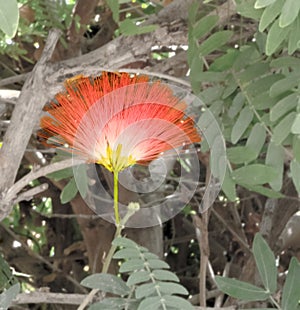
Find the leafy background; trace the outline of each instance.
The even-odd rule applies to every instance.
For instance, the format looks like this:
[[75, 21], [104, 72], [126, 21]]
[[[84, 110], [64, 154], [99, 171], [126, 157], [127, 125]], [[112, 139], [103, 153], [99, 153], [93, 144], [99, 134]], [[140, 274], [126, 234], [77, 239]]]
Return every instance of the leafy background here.
[[[127, 230], [127, 236], [165, 260], [176, 276], [167, 275], [169, 304], [179, 306], [188, 291], [190, 304], [220, 308], [238, 304], [239, 309], [260, 308], [299, 309], [299, 241], [300, 148], [299, 61], [300, 33], [300, 2], [296, 0], [266, 0], [206, 1], [202, 4], [190, 1], [180, 5], [180, 1], [69, 1], [1, 1], [0, 6], [0, 39], [0, 136], [1, 142], [10, 123], [11, 116], [25, 78], [40, 58], [50, 28], [59, 28], [62, 34], [51, 61], [59, 62], [90, 53], [122, 38], [135, 35], [137, 46], [144, 39], [165, 31], [172, 37], [167, 43], [154, 41], [146, 54], [122, 67], [136, 71], [155, 72], [172, 82], [176, 76], [180, 85], [189, 85], [209, 109], [194, 110], [199, 126], [206, 128], [207, 140], [214, 142], [216, 131], [210, 123], [211, 112], [223, 132], [227, 149], [227, 165], [220, 167], [217, 143], [211, 151], [204, 141], [198, 156], [208, 175], [210, 169], [216, 176], [226, 169], [222, 190], [210, 210], [201, 216], [196, 213], [203, 193], [198, 191], [183, 212], [163, 226], [144, 230], [138, 234], [133, 230]], [[0, 225], [1, 251], [5, 260], [1, 257], [1, 288], [4, 292], [1, 298], [9, 305], [19, 291], [34, 292], [41, 287], [47, 287], [53, 293], [86, 293], [84, 286], [94, 288], [85, 276], [101, 270], [101, 258], [110, 245], [114, 228], [92, 214], [78, 194], [71, 169], [65, 169], [29, 183], [27, 189], [46, 183], [49, 188], [26, 201], [19, 201]], [[18, 179], [36, 166], [60, 160], [65, 156], [43, 148], [34, 131], [18, 171]], [[123, 297], [113, 302], [122, 302], [133, 284], [144, 282], [133, 282], [130, 273], [117, 283], [127, 292], [107, 291]], [[135, 290], [135, 298], [153, 306], [158, 299], [151, 291]], [[35, 308], [65, 309], [70, 306], [46, 303]], [[116, 259], [110, 270], [112, 274], [122, 273]], [[173, 185], [171, 177], [163, 189], [164, 196]], [[181, 167], [176, 162], [171, 172], [175, 177]], [[109, 184], [109, 176], [101, 169], [101, 177]], [[185, 286], [185, 290], [176, 286], [177, 279]], [[122, 48], [135, 51], [135, 45]], [[132, 196], [123, 193], [124, 202]], [[131, 259], [119, 253], [119, 259]], [[25, 309], [29, 303], [29, 299], [21, 306]], [[96, 283], [106, 282], [100, 276]], [[202, 271], [208, 265], [209, 272]], [[249, 293], [249, 284], [254, 296]]]

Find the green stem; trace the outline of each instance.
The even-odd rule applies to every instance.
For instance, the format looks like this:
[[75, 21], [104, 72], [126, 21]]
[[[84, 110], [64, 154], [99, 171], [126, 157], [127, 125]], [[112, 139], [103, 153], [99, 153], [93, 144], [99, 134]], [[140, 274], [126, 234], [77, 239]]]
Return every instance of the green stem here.
[[[116, 226], [116, 231], [113, 240], [114, 240], [119, 237], [121, 237], [121, 234], [124, 227], [129, 218], [139, 209], [139, 204], [137, 203], [130, 203], [128, 206], [128, 210], [124, 217], [122, 219], [120, 223]], [[109, 267], [113, 257], [113, 255], [117, 247], [114, 245], [112, 245], [105, 259], [102, 270], [102, 273], [107, 273]]]
[[[137, 203], [133, 203], [129, 204], [127, 213], [122, 220], [120, 224], [116, 226], [116, 231], [114, 237], [115, 240], [117, 237], [121, 237], [121, 233], [125, 225], [128, 220], [139, 208], [139, 204]], [[116, 249], [116, 245], [112, 245], [105, 259], [105, 261], [102, 268], [102, 273], [107, 273], [109, 267], [113, 257], [113, 255]], [[84, 310], [87, 305], [92, 301], [94, 297], [99, 291], [99, 289], [94, 289], [90, 291], [90, 292], [83, 301], [80, 305], [77, 310]]]
[[117, 228], [120, 224], [119, 208], [118, 203], [118, 171], [114, 171], [113, 173], [114, 181], [114, 203], [115, 221]]
[[[114, 209], [115, 217], [116, 231], [114, 237], [114, 239], [121, 236], [122, 229], [124, 228], [125, 223], [120, 224], [120, 220], [118, 202], [118, 171], [114, 171], [113, 173], [114, 181]], [[102, 273], [107, 273], [115, 251], [116, 250], [116, 246], [112, 245], [107, 255], [103, 264], [102, 271]], [[78, 310], [83, 310], [92, 300], [99, 290], [100, 289], [92, 289], [90, 292], [83, 301], [78, 308]], [[128, 216], [125, 216], [125, 222], [128, 218]], [[132, 212], [127, 212], [130, 213]]]
[[[103, 264], [102, 271], [102, 273], [107, 273], [115, 251], [116, 250], [116, 246], [114, 245], [112, 245], [107, 255]], [[82, 310], [92, 301], [94, 297], [99, 291], [99, 289], [92, 289], [80, 305], [77, 310]], [[118, 237], [121, 237], [122, 228], [123, 230], [124, 226], [122, 225], [117, 225], [116, 227], [116, 231], [114, 237], [114, 239]]]
[[[108, 271], [108, 269], [112, 260], [113, 255], [116, 249], [116, 246], [114, 245], [112, 245], [105, 259], [102, 269], [102, 273], [107, 273]], [[113, 240], [121, 236], [122, 229], [125, 227], [123, 225], [120, 225], [116, 226], [116, 231]]]
[[273, 297], [274, 296], [271, 296], [269, 297], [272, 302], [276, 307], [277, 309], [281, 310], [281, 307], [280, 306]]

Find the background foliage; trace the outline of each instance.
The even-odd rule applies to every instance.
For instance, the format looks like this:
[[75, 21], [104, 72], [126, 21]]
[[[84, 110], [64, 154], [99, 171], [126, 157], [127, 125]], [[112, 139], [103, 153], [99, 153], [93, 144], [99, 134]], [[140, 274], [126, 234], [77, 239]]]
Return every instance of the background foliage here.
[[[299, 195], [300, 191], [300, 106], [299, 102], [300, 66], [299, 53], [300, 43], [300, 2], [296, 0], [220, 0], [187, 2], [186, 13], [170, 9], [177, 1], [52, 1], [32, 0], [2, 1], [0, 5], [0, 35], [0, 84], [0, 136], [1, 142], [9, 125], [17, 94], [7, 96], [7, 91], [21, 91], [24, 78], [8, 83], [7, 78], [21, 77], [31, 71], [40, 58], [50, 28], [60, 28], [62, 35], [51, 61], [56, 62], [91, 52], [125, 36], [150, 36], [163, 30], [174, 36], [182, 31], [182, 42], [153, 42], [151, 49], [144, 57], [126, 65], [127, 69], [153, 71], [181, 79], [184, 86], [189, 81], [193, 92], [202, 99], [209, 110], [193, 108], [200, 128], [205, 128], [206, 138], [214, 147], [211, 151], [206, 143], [202, 143], [199, 158], [204, 168], [217, 176], [226, 170], [221, 192], [206, 217], [197, 213], [202, 194], [200, 189], [184, 211], [162, 227], [160, 238], [149, 230], [136, 241], [157, 253], [152, 254], [132, 241], [129, 253], [125, 239], [116, 241], [124, 249], [117, 252], [115, 258], [128, 260], [119, 267], [116, 262], [111, 268], [111, 274], [121, 272], [122, 278], [111, 275], [104, 279], [102, 274], [86, 276], [101, 269], [101, 258], [111, 243], [113, 227], [109, 227], [87, 210], [77, 191], [71, 169], [65, 169], [43, 177], [29, 184], [27, 190], [46, 182], [50, 187], [27, 201], [18, 201], [11, 214], [0, 224], [1, 251], [9, 265], [1, 258], [1, 290], [5, 292], [0, 296], [8, 305], [21, 289], [28, 292], [47, 286], [51, 292], [85, 293], [83, 285], [105, 291], [103, 284], [112, 281], [113, 285], [106, 291], [116, 295], [100, 302], [107, 307], [119, 304], [121, 309], [129, 307], [126, 297], [135, 295], [130, 300], [130, 307], [162, 306], [160, 293], [166, 294], [166, 305], [173, 308], [189, 305], [184, 298], [188, 292], [190, 304], [203, 306], [203, 296], [199, 295], [199, 272], [206, 288], [205, 303], [212, 307], [227, 307], [238, 304], [239, 309], [299, 309], [300, 239]], [[45, 149], [37, 140], [34, 132], [19, 170], [18, 179], [32, 170], [34, 166], [61, 160], [63, 155]], [[143, 262], [137, 274], [129, 263], [142, 252], [166, 259], [148, 271]], [[216, 128], [211, 125], [211, 111], [223, 133], [227, 149], [226, 167], [219, 165], [221, 153], [215, 140]], [[49, 304], [39, 306], [45, 310], [70, 307]], [[207, 278], [201, 267], [207, 255], [209, 270]], [[165, 183], [164, 194], [174, 185], [171, 178]], [[158, 280], [165, 292], [155, 291]], [[177, 162], [172, 172], [175, 177], [180, 166]], [[202, 247], [207, 236], [208, 247]], [[102, 177], [109, 183], [104, 171]], [[200, 187], [205, 185], [205, 180], [201, 180]], [[167, 267], [177, 274], [168, 273]], [[137, 239], [136, 232], [130, 233]]]

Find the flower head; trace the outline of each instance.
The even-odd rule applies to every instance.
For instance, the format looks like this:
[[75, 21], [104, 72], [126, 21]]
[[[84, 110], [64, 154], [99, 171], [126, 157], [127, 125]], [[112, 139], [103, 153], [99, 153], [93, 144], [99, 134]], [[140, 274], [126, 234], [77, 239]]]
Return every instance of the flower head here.
[[187, 105], [175, 96], [170, 88], [159, 82], [150, 83], [145, 76], [132, 76], [126, 73], [116, 73], [105, 72], [100, 76], [95, 78], [79, 76], [65, 81], [65, 91], [57, 94], [46, 110], [51, 115], [42, 117], [41, 122], [42, 130], [39, 134], [48, 146], [56, 146], [61, 147], [68, 146], [67, 150], [76, 153], [87, 161], [97, 163], [102, 165], [112, 172], [118, 172], [137, 163], [145, 164], [151, 161], [167, 150], [200, 141], [201, 137], [194, 126], [194, 121], [183, 113]]

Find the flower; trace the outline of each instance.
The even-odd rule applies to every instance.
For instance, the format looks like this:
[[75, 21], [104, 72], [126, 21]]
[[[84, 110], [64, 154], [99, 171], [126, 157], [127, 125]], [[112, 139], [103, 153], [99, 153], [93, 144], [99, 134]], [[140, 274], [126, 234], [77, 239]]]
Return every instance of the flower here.
[[193, 119], [185, 115], [186, 104], [178, 99], [169, 87], [159, 82], [150, 83], [146, 76], [132, 76], [127, 73], [119, 73], [103, 72], [101, 76], [95, 77], [87, 77], [80, 75], [65, 81], [65, 90], [57, 94], [54, 99], [46, 109], [49, 115], [42, 117], [39, 135], [47, 146], [63, 147], [90, 162], [101, 164], [110, 171], [117, 173], [122, 170], [137, 163], [146, 164], [159, 156], [162, 152], [188, 144], [202, 141], [194, 125]]

